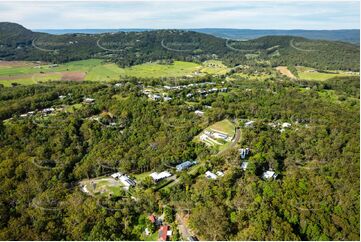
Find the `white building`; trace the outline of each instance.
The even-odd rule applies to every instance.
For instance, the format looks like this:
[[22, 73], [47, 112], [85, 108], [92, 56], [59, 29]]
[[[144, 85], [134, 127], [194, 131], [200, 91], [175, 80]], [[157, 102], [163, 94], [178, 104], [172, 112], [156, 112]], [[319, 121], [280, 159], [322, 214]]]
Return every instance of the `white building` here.
[[156, 101], [161, 99], [161, 96], [156, 94], [149, 94], [148, 97], [153, 100]]
[[154, 181], [158, 181], [168, 177], [172, 176], [172, 174], [166, 171], [164, 171], [160, 173], [155, 172], [149, 175], [152, 177]]
[[53, 108], [46, 108], [42, 110], [42, 113], [47, 114], [51, 113], [56, 110]]
[[129, 187], [137, 185], [135, 184], [137, 183], [126, 175], [124, 175], [119, 178], [119, 179], [123, 184], [128, 191]]
[[224, 173], [221, 171], [217, 171], [216, 174], [217, 176], [222, 177], [224, 176]]
[[256, 121], [249, 121], [245, 123], [245, 127], [252, 127], [254, 122]]
[[85, 103], [89, 104], [94, 103], [95, 99], [89, 98], [85, 98], [84, 101]]
[[203, 141], [207, 140], [209, 138], [206, 134], [202, 134], [200, 137], [200, 140]]
[[117, 179], [121, 177], [122, 175], [122, 173], [118, 172], [111, 175], [111, 177], [115, 179]]
[[286, 122], [284, 123], [282, 123], [282, 128], [287, 128], [291, 127], [291, 124]]
[[217, 175], [209, 171], [206, 171], [205, 176], [209, 179], [215, 179], [213, 180], [217, 179]]
[[224, 134], [217, 132], [215, 132], [212, 134], [214, 138], [222, 139], [226, 141], [228, 140], [228, 136]]
[[184, 162], [176, 166], [176, 170], [179, 171], [185, 170], [197, 163], [196, 161], [188, 161]]
[[240, 155], [242, 159], [245, 159], [248, 154], [249, 154], [250, 150], [248, 147], [244, 149], [244, 148], [239, 149]]
[[272, 179], [276, 179], [277, 175], [274, 171], [267, 171], [263, 173], [262, 178], [268, 180]]
[[244, 172], [246, 170], [248, 166], [248, 162], [242, 162], [241, 167], [241, 168]]
[[197, 110], [196, 109], [195, 114], [199, 116], [203, 116], [204, 114], [205, 113], [199, 110]]

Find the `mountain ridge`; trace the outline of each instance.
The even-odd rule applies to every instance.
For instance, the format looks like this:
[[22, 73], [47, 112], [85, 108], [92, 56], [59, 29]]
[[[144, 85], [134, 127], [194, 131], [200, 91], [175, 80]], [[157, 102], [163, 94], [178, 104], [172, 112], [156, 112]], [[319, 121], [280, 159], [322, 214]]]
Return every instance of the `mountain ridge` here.
[[198, 62], [215, 58], [223, 61], [229, 66], [234, 66], [242, 64], [255, 64], [254, 57], [259, 61], [266, 62], [274, 66], [279, 65], [303, 65], [323, 69], [334, 69], [359, 70], [359, 48], [355, 45], [349, 43], [323, 40], [310, 40], [306, 38], [294, 36], [265, 36], [246, 41], [237, 41], [218, 37], [208, 34], [185, 30], [153, 30], [138, 32], [125, 32], [94, 34], [72, 34], [54, 35], [45, 33], [33, 32], [20, 25], [6, 22], [0, 24], [0, 60], [39, 60], [57, 63], [90, 58], [101, 58], [113, 61], [122, 66], [130, 66], [151, 61], [164, 60], [181, 60]]
[[[287, 30], [279, 29], [245, 29], [223, 28], [190, 28], [188, 29], [178, 29], [181, 30], [186, 30], [209, 34], [213, 35], [217, 37], [234, 39], [237, 40], [248, 40], [269, 35], [274, 36], [274, 35], [285, 36], [289, 35], [303, 37], [316, 40], [323, 40], [340, 41], [349, 42], [355, 44], [360, 44], [360, 29], [346, 29], [324, 30], [291, 29]], [[137, 32], [157, 30], [159, 29], [141, 28], [116, 28], [104, 29], [90, 28], [88, 29], [34, 29], [34, 31], [47, 33], [52, 34], [60, 34], [85, 33], [92, 34], [112, 32]]]

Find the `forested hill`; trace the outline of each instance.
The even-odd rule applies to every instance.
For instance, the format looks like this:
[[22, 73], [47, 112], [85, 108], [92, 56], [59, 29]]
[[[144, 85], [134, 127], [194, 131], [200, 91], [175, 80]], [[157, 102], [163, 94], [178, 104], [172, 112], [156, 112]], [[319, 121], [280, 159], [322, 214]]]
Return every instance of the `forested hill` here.
[[[293, 30], [265, 29], [243, 29], [221, 28], [199, 28], [197, 29], [188, 29], [188, 30], [212, 35], [223, 38], [239, 40], [248, 40], [257, 38], [265, 36], [276, 35], [285, 36], [289, 35], [294, 36], [298, 36], [306, 38], [320, 40], [341, 41], [348, 42], [356, 44], [360, 43], [360, 29], [351, 29], [329, 30], [307, 30], [297, 29]], [[128, 28], [124, 29], [37, 29], [33, 31], [48, 33], [51, 34], [63, 34], [76, 33], [95, 34], [111, 32], [139, 32], [153, 30], [151, 29], [133, 29]]]
[[348, 42], [358, 44], [360, 43], [360, 29], [352, 29], [330, 30], [304, 30], [300, 29], [294, 30], [279, 30], [275, 29], [273, 30], [251, 29], [238, 29], [216, 28], [206, 28], [204, 29], [194, 29], [194, 31], [210, 34], [220, 37], [225, 38], [244, 40], [254, 39], [260, 37], [272, 35], [276, 36], [285, 36], [290, 35], [303, 37], [311, 39], [323, 40], [340, 41]]
[[155, 60], [176, 60], [199, 61], [218, 58], [230, 66], [255, 63], [255, 59], [274, 65], [303, 65], [323, 69], [359, 70], [359, 47], [349, 43], [329, 41], [311, 40], [300, 37], [286, 36], [269, 36], [247, 41], [232, 41], [205, 34], [190, 31], [172, 30], [160, 30], [137, 32], [126, 32], [99, 34], [74, 34], [54, 35], [30, 31], [20, 25], [12, 23], [0, 23], [0, 59], [7, 60], [37, 60], [50, 61], [55, 63], [90, 58], [102, 58], [112, 60], [123, 66], [129, 66]]

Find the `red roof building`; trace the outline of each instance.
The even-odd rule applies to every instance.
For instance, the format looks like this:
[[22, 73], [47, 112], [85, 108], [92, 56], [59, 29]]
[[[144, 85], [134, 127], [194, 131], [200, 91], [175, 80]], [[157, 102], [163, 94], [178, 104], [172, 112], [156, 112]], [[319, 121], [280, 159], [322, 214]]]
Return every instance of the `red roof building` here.
[[156, 219], [156, 218], [153, 214], [149, 216], [149, 220], [153, 223], [155, 223]]
[[160, 227], [158, 237], [158, 241], [166, 241], [167, 239], [167, 234], [169, 227], [168, 225], [164, 225]]

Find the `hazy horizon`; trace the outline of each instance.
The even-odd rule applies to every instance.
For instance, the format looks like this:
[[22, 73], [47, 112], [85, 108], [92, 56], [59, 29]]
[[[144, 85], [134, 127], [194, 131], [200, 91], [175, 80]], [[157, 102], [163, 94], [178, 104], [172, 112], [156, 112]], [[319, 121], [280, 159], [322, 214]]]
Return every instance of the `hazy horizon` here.
[[89, 2], [75, 1], [58, 1], [48, 2], [36, 1], [32, 2], [26, 1], [0, 2], [0, 21], [19, 23], [30, 29], [104, 29], [123, 29], [127, 28], [132, 29], [136, 28], [153, 29], [188, 29], [211, 28], [246, 29], [269, 30], [323, 30], [360, 29], [360, 16], [359, 9], [360, 5], [358, 1], [275, 1], [225, 1], [221, 2], [211, 1], [183, 1], [167, 2], [159, 1], [109, 1], [103, 2], [93, 1]]

